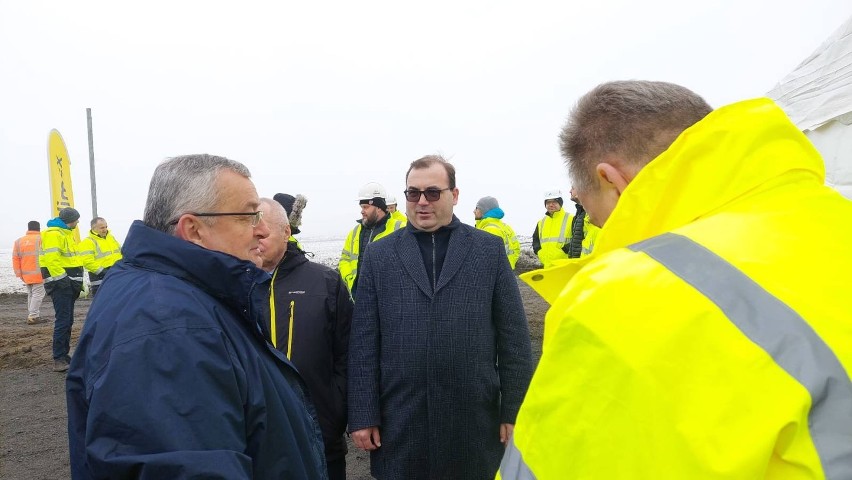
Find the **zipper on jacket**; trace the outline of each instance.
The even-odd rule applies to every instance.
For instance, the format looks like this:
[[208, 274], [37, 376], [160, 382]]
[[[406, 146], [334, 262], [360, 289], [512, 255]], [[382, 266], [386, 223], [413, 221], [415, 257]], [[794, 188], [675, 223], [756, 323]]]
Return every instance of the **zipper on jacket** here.
[[436, 290], [437, 283], [436, 264], [436, 251], [435, 236], [435, 232], [431, 233], [432, 247], [432, 260], [433, 282], [433, 294]]
[[294, 319], [295, 301], [291, 299], [290, 306], [289, 322], [288, 331], [288, 337], [287, 356], [288, 360], [291, 359], [292, 344], [293, 338]]
[[270, 339], [274, 347], [277, 348], [277, 330], [276, 313], [274, 297], [274, 287], [279, 269], [277, 266], [271, 280], [269, 292], [270, 320]]

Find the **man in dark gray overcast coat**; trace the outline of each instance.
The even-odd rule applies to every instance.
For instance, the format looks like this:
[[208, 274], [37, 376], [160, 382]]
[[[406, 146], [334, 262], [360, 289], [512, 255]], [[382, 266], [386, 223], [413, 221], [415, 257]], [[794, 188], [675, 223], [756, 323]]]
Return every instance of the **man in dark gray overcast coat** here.
[[368, 247], [364, 255], [350, 338], [349, 389], [349, 426], [355, 446], [371, 452], [371, 472], [377, 479], [492, 478], [496, 472], [532, 374], [532, 364], [529, 332], [517, 283], [499, 238], [461, 223], [452, 212], [458, 200], [454, 167], [439, 156], [427, 156], [412, 163], [406, 176], [407, 227]]

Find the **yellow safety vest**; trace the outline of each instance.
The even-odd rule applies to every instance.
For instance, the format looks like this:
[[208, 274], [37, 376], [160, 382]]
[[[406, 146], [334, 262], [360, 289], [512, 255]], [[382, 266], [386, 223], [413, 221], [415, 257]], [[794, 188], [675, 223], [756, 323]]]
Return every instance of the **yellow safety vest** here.
[[60, 280], [70, 276], [72, 281], [82, 283], [82, 262], [77, 250], [77, 246], [74, 240], [73, 230], [56, 227], [49, 227], [41, 233], [42, 241], [42, 248], [39, 258], [39, 263], [46, 288], [53, 282]]
[[397, 210], [390, 214], [390, 219], [387, 221], [392, 222], [401, 222], [401, 226], [405, 226], [407, 223], [407, 216], [398, 210]]
[[569, 255], [562, 250], [562, 247], [570, 241], [571, 235], [571, 227], [573, 216], [566, 213], [563, 207], [559, 211], [555, 212], [551, 215], [546, 215], [538, 222], [537, 227], [540, 245], [540, 248], [537, 254], [545, 269], [550, 267], [555, 260], [568, 259]]
[[[349, 290], [351, 291], [357, 276], [357, 270], [360, 247], [360, 233], [362, 226], [359, 222], [356, 227], [349, 233], [345, 241], [338, 267], [340, 273]], [[371, 241], [374, 242], [381, 239], [405, 226], [405, 223], [388, 218], [384, 229], [373, 237]]]
[[94, 232], [90, 231], [89, 235], [78, 244], [78, 253], [81, 257], [83, 265], [89, 272], [96, 274], [100, 274], [103, 270], [112, 266], [122, 258], [120, 245], [111, 233], [108, 232], [106, 238], [101, 238]]
[[581, 257], [590, 255], [593, 251], [595, 242], [600, 231], [600, 228], [591, 223], [587, 214], [584, 219], [584, 237], [582, 243]]
[[[552, 304], [545, 321], [543, 354], [519, 414], [498, 478], [507, 479], [633, 478], [736, 479], [852, 478], [852, 284], [847, 277], [852, 268], [852, 203], [824, 184], [824, 164], [811, 143], [769, 99], [756, 99], [718, 109], [679, 136], [672, 146], [640, 171], [626, 189], [601, 232], [592, 255], [522, 276]], [[819, 248], [806, 248], [818, 237]]]
[[512, 269], [514, 269], [520, 255], [520, 243], [513, 229], [507, 224], [501, 220], [496, 218], [483, 218], [476, 221], [476, 228], [500, 237], [503, 241], [505, 250]]

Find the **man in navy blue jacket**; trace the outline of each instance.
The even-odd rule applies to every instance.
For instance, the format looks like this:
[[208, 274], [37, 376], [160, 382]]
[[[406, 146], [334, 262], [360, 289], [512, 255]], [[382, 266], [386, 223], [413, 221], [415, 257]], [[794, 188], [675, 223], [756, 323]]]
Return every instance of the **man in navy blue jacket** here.
[[259, 199], [246, 166], [225, 158], [202, 155], [171, 158], [158, 166], [151, 182], [143, 220], [132, 224], [123, 247], [124, 260], [111, 269], [101, 287], [103, 294], [92, 304], [67, 376], [68, 427], [72, 478], [78, 479], [99, 478], [326, 478], [323, 446], [313, 407], [306, 401], [304, 384], [290, 362], [264, 339], [258, 328], [263, 302], [268, 300], [269, 275], [255, 266], [259, 260], [258, 241], [270, 232], [259, 211]]

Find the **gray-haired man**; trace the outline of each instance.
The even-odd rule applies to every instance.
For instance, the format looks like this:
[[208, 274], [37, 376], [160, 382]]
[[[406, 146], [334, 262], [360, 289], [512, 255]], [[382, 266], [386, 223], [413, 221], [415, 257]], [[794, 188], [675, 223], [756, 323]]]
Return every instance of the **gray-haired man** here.
[[100, 300], [93, 303], [68, 374], [67, 393], [72, 478], [325, 478], [322, 441], [313, 410], [305, 400], [304, 385], [291, 363], [264, 340], [257, 326], [268, 294], [269, 275], [255, 266], [259, 259], [258, 242], [270, 232], [259, 211], [260, 202], [246, 166], [228, 159], [205, 154], [171, 158], [158, 166], [152, 179], [143, 221], [133, 222], [124, 245], [124, 260], [112, 268], [109, 281], [101, 287]]

